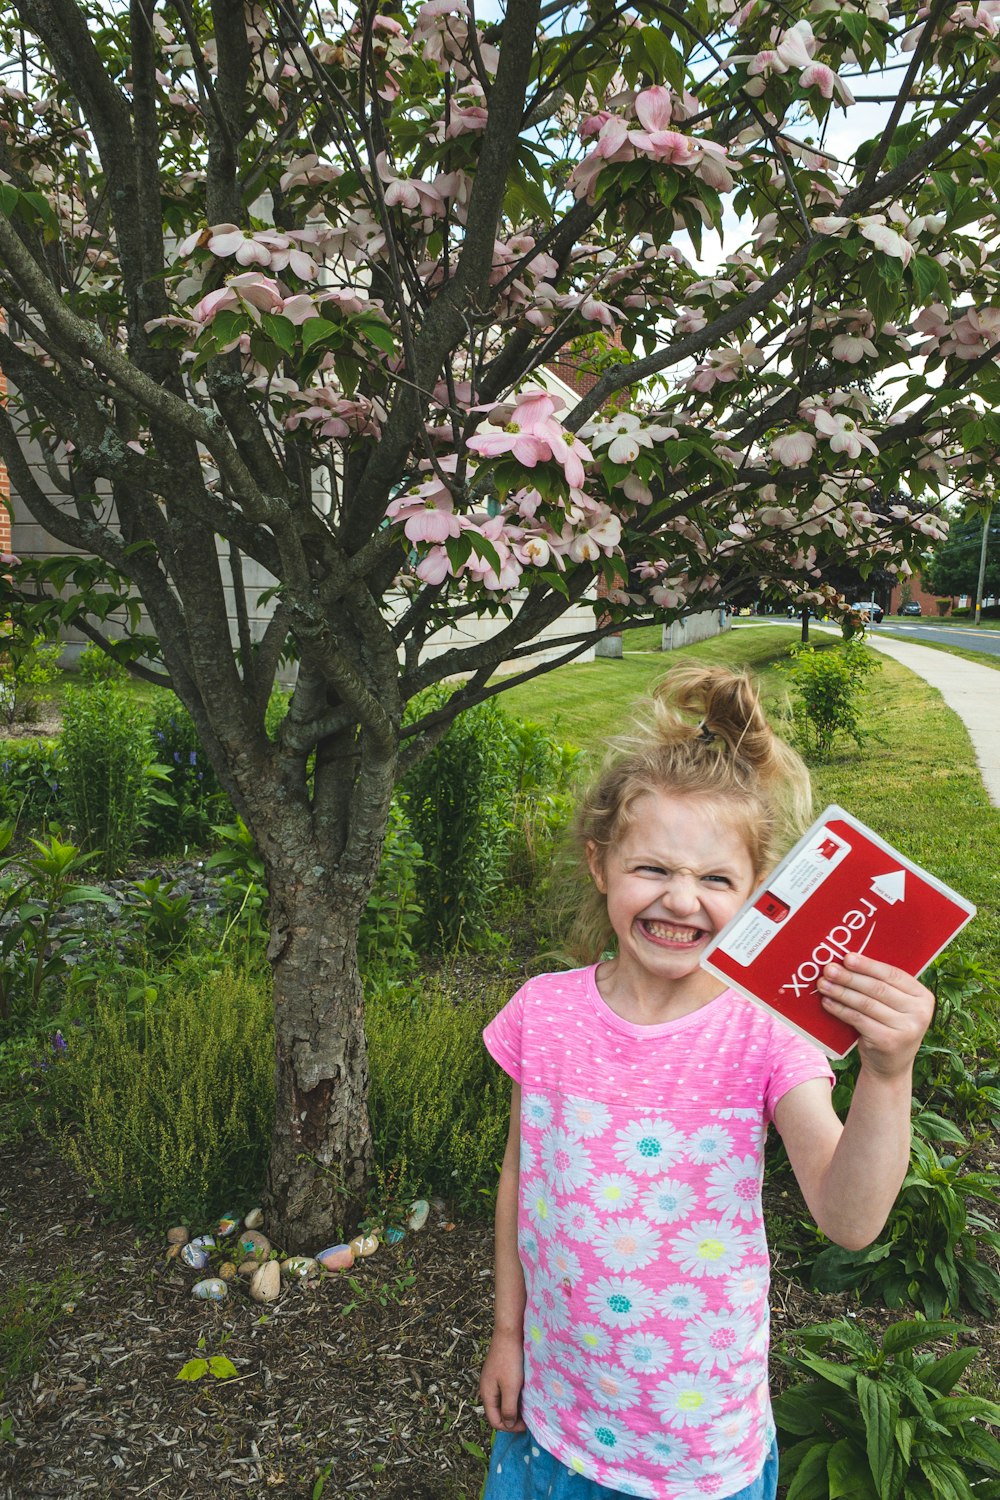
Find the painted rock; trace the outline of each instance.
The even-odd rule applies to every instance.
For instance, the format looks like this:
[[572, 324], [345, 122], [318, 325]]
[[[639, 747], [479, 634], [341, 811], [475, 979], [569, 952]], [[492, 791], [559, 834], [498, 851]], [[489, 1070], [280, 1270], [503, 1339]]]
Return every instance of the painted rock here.
[[181, 1246], [187, 1243], [189, 1239], [189, 1232], [187, 1228], [183, 1226], [178, 1226], [168, 1229], [166, 1237], [168, 1244]]
[[396, 1226], [389, 1226], [384, 1231], [382, 1237], [385, 1243], [391, 1246], [400, 1243], [405, 1237], [405, 1230]]
[[197, 1236], [190, 1241], [191, 1245], [199, 1249], [205, 1249], [214, 1248], [216, 1242], [214, 1236], [210, 1234]]
[[244, 1227], [249, 1230], [254, 1230], [261, 1227], [264, 1218], [262, 1209], [258, 1207], [248, 1212], [243, 1221]]
[[349, 1248], [355, 1257], [368, 1257], [374, 1254], [379, 1247], [379, 1240], [373, 1235], [365, 1236], [361, 1235], [350, 1241]]
[[405, 1224], [410, 1231], [420, 1231], [426, 1226], [430, 1211], [430, 1203], [424, 1199], [417, 1199], [410, 1206], [410, 1212]]
[[277, 1299], [280, 1291], [280, 1269], [277, 1261], [268, 1261], [257, 1268], [250, 1281], [250, 1296], [256, 1301], [262, 1303], [269, 1302]]
[[220, 1265], [218, 1273], [221, 1279], [228, 1282], [234, 1279], [237, 1274], [237, 1268], [233, 1262], [227, 1261]]
[[282, 1276], [290, 1280], [304, 1279], [318, 1272], [319, 1268], [317, 1261], [313, 1257], [299, 1256], [285, 1258], [280, 1267]]
[[337, 1271], [349, 1269], [354, 1265], [354, 1252], [348, 1244], [339, 1244], [320, 1251], [316, 1258], [320, 1265], [329, 1271]]
[[267, 1237], [258, 1231], [243, 1231], [239, 1238], [239, 1248], [246, 1254], [251, 1255], [262, 1261], [271, 1251], [271, 1243]]
[[219, 1220], [214, 1233], [219, 1237], [222, 1238], [228, 1237], [237, 1227], [239, 1222], [238, 1218], [235, 1214], [227, 1213]]
[[180, 1251], [180, 1258], [184, 1264], [193, 1269], [203, 1269], [208, 1263], [208, 1252], [192, 1242], [184, 1245]]
[[213, 1277], [198, 1281], [192, 1288], [192, 1296], [198, 1299], [218, 1302], [224, 1300], [228, 1295], [228, 1288], [225, 1281], [220, 1278]]

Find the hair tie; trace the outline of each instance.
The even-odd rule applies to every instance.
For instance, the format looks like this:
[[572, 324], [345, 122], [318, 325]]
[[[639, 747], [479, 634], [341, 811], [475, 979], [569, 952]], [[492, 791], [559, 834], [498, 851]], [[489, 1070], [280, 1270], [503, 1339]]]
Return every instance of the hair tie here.
[[703, 720], [699, 725], [696, 731], [696, 737], [705, 743], [710, 743], [716, 738], [716, 734], [710, 729]]

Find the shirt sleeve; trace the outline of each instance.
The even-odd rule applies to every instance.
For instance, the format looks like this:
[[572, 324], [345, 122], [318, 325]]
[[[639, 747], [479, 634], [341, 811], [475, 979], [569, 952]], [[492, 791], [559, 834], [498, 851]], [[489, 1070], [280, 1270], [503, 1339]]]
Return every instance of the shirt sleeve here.
[[522, 987], [484, 1029], [483, 1037], [486, 1048], [495, 1061], [516, 1083], [520, 1084], [522, 1075], [522, 1035], [526, 987]]
[[797, 1085], [815, 1078], [826, 1079], [832, 1086], [834, 1075], [826, 1056], [819, 1047], [779, 1021], [773, 1020], [769, 1048], [769, 1066], [765, 1092], [765, 1119], [769, 1122], [773, 1120], [775, 1108], [782, 1097]]

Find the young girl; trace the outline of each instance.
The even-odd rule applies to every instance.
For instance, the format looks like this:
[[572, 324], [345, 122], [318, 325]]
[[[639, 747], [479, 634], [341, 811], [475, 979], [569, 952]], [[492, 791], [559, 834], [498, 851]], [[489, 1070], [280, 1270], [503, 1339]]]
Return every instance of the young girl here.
[[911, 1062], [931, 1018], [934, 998], [914, 977], [856, 954], [827, 967], [819, 985], [826, 1007], [858, 1028], [861, 1069], [847, 1120], [841, 1125], [830, 1103], [831, 1069], [818, 1049], [699, 967], [702, 953], [808, 821], [809, 777], [800, 759], [771, 733], [749, 681], [725, 670], [675, 669], [656, 692], [650, 722], [621, 742], [577, 816], [576, 832], [593, 884], [577, 925], [588, 958], [613, 950], [607, 961], [530, 980], [485, 1030], [487, 1049], [513, 1080], [511, 1122], [497, 1197], [495, 1330], [479, 1386], [487, 1417], [497, 1431], [484, 1500], [607, 1500], [624, 1495], [663, 1500], [774, 1500], [778, 1467], [767, 1385], [769, 1263], [761, 1206], [762, 1152], [769, 1122], [780, 1132], [807, 1204], [824, 1233], [842, 1246], [862, 1248], [880, 1233], [908, 1165]]

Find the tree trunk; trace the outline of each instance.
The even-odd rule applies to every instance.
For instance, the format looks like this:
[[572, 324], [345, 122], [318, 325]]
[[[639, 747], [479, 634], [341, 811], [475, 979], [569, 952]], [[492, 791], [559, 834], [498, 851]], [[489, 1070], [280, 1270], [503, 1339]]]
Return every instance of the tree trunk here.
[[353, 1232], [364, 1209], [372, 1162], [371, 1138], [366, 1104], [368, 1080], [362, 987], [357, 962], [356, 932], [364, 903], [353, 881], [350, 892], [317, 865], [303, 878], [270, 876], [272, 936], [269, 951], [273, 969], [276, 1049], [276, 1091], [275, 1122], [266, 1189], [269, 1232], [288, 1253], [313, 1254]]

